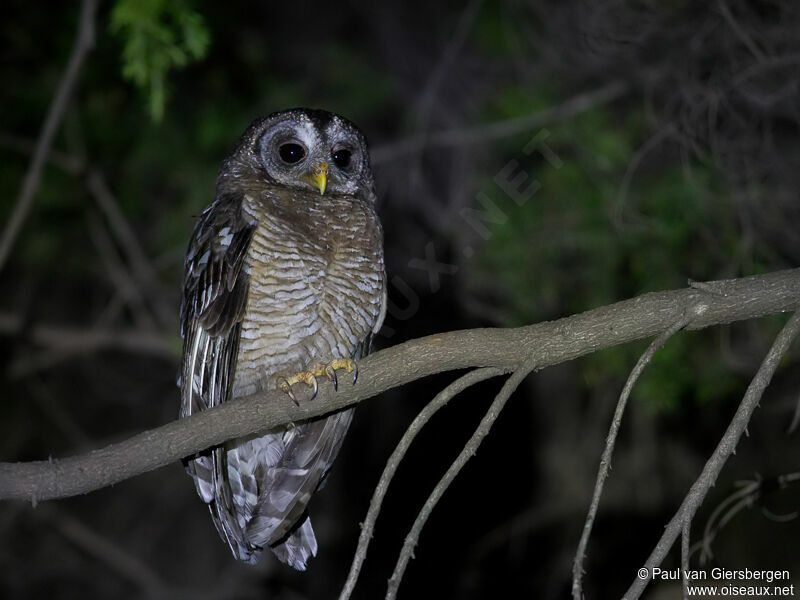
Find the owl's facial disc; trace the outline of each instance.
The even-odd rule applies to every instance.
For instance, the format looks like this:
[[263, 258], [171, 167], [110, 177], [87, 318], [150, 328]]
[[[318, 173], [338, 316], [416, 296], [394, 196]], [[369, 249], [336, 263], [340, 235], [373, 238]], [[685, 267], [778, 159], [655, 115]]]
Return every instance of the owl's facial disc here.
[[300, 110], [296, 110], [278, 115], [267, 124], [263, 132], [256, 142], [256, 148], [261, 164], [272, 180], [285, 186], [318, 192], [322, 195], [355, 195], [370, 189], [373, 184], [367, 162], [365, 141], [359, 131], [345, 120], [335, 115], [329, 115], [329, 119], [320, 119], [318, 115]]

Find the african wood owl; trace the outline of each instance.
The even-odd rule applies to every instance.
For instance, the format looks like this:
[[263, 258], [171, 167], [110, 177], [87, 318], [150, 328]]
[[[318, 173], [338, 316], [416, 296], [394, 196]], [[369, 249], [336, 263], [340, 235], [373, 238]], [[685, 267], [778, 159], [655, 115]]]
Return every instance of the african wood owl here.
[[[380, 329], [387, 308], [382, 229], [375, 208], [375, 192], [366, 143], [362, 133], [345, 118], [320, 110], [292, 109], [256, 120], [245, 132], [232, 154], [224, 161], [216, 185], [216, 197], [198, 218], [185, 260], [181, 328], [184, 345], [181, 376], [181, 417], [259, 390], [281, 388], [294, 400], [290, 385], [300, 380], [316, 386], [316, 376], [328, 376], [336, 382], [336, 369], [354, 370], [354, 362], [369, 351], [372, 336]], [[237, 559], [255, 564], [264, 548], [270, 548], [280, 560], [301, 571], [317, 550], [317, 542], [306, 510], [310, 497], [322, 484], [338, 452], [353, 415], [352, 409], [293, 426], [234, 440], [187, 459], [185, 464], [203, 501], [208, 504], [216, 528]]]

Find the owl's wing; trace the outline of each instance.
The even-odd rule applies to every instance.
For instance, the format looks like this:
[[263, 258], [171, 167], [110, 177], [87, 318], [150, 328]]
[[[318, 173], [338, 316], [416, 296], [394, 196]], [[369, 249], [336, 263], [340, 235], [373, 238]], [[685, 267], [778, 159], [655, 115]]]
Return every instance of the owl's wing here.
[[[181, 332], [184, 342], [181, 382], [181, 403], [180, 416], [184, 417], [222, 403], [230, 398], [234, 378], [241, 325], [247, 298], [249, 279], [242, 269], [247, 249], [255, 229], [255, 223], [248, 222], [241, 213], [242, 196], [228, 194], [219, 196], [202, 214], [197, 223], [186, 258], [181, 313]], [[195, 456], [186, 463], [187, 470], [194, 480], [198, 493], [206, 503], [221, 502], [230, 507], [230, 491], [224, 483], [224, 462], [221, 448]], [[215, 521], [230, 519], [230, 511], [212, 504]]]

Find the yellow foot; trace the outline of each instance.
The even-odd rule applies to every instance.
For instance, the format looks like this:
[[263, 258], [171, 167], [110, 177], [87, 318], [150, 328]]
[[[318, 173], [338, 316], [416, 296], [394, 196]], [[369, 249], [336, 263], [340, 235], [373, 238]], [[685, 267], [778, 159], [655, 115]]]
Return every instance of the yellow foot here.
[[334, 386], [334, 389], [338, 391], [338, 378], [336, 374], [336, 370], [343, 369], [349, 373], [353, 373], [353, 384], [356, 383], [358, 376], [358, 368], [356, 362], [350, 359], [336, 359], [326, 364], [319, 364], [306, 371], [303, 371], [287, 377], [279, 377], [278, 382], [278, 387], [288, 395], [295, 404], [299, 406], [299, 404], [291, 390], [291, 386], [301, 382], [313, 388], [311, 400], [315, 398], [318, 392], [318, 386], [317, 377], [324, 376], [331, 380]]

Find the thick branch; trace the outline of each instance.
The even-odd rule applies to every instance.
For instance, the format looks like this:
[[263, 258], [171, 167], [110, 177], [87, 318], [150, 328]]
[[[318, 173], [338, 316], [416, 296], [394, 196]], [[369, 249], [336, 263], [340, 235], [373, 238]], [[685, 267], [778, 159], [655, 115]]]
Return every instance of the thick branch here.
[[627, 342], [659, 334], [690, 313], [691, 330], [788, 311], [800, 303], [800, 268], [740, 279], [719, 281], [679, 290], [652, 293], [559, 320], [515, 329], [476, 329], [444, 333], [413, 340], [366, 357], [360, 362], [357, 386], [341, 386], [337, 394], [330, 383], [321, 380], [317, 399], [295, 405], [280, 391], [265, 392], [237, 400], [142, 433], [122, 442], [83, 455], [57, 460], [22, 463], [0, 463], [0, 497], [42, 500], [75, 495], [98, 489], [170, 463], [227, 440], [328, 413], [376, 395], [384, 391], [434, 373], [472, 367], [495, 367], [510, 372], [530, 357], [538, 369]]

